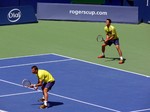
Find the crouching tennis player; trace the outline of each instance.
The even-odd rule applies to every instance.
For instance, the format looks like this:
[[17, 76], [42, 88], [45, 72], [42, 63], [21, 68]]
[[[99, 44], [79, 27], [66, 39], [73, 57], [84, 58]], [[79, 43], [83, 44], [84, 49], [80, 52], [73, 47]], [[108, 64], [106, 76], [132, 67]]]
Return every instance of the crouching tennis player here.
[[39, 107], [42, 109], [44, 109], [48, 107], [48, 91], [52, 89], [52, 88], [55, 83], [55, 79], [54, 78], [48, 71], [39, 69], [38, 68], [37, 66], [32, 66], [31, 70], [32, 68], [32, 72], [34, 75], [35, 73], [38, 79], [38, 83], [37, 84], [33, 84], [32, 83], [31, 88], [35, 88], [37, 90], [40, 85], [43, 93], [43, 98], [42, 98], [38, 101], [41, 101], [45, 103]]
[[106, 27], [105, 25], [104, 29], [106, 33], [106, 39], [103, 45], [102, 46], [102, 55], [99, 55], [98, 58], [105, 58], [105, 53], [104, 55], [105, 51], [105, 48], [108, 44], [110, 47], [113, 43], [114, 44], [117, 50], [120, 57], [120, 59], [119, 64], [123, 64], [124, 62], [124, 60], [122, 56], [122, 52], [119, 44], [119, 40], [115, 27], [111, 25], [111, 19], [107, 19], [106, 22]]

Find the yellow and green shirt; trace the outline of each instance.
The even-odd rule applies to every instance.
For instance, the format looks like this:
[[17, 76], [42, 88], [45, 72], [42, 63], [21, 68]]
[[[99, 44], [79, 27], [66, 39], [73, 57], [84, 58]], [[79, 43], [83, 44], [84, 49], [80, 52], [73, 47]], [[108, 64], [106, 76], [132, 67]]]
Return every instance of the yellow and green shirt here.
[[44, 82], [45, 83], [52, 82], [56, 80], [54, 78], [48, 71], [44, 70], [38, 70], [38, 72], [37, 76], [39, 80]]
[[106, 26], [105, 25], [104, 29], [106, 33], [106, 35], [108, 35], [110, 37], [114, 36], [114, 39], [117, 39], [118, 37], [116, 30], [114, 26], [110, 25], [109, 28]]

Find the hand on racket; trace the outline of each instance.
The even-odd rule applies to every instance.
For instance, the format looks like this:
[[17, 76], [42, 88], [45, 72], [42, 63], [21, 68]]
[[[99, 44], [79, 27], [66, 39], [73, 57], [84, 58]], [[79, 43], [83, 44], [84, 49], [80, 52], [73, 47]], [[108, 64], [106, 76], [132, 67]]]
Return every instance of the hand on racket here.
[[102, 35], [98, 35], [96, 38], [97, 41], [100, 42], [105, 42], [105, 40]]
[[38, 86], [37, 88], [36, 84], [32, 84], [31, 83], [30, 88], [35, 88], [33, 89], [38, 90]]
[[25, 87], [30, 88], [34, 88], [36, 90], [39, 88], [34, 85], [36, 84], [31, 84], [31, 83], [28, 79], [24, 79], [22, 82], [22, 85]]

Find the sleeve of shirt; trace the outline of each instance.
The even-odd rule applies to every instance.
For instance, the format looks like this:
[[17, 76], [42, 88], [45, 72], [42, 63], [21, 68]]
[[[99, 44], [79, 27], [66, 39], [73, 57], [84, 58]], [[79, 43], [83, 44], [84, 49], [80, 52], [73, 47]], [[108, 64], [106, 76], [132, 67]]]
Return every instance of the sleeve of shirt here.
[[40, 74], [38, 74], [38, 77], [40, 81], [43, 81], [44, 79], [44, 74], [43, 76], [40, 72]]
[[107, 36], [108, 34], [106, 27], [104, 27], [104, 30], [106, 34]]
[[112, 35], [116, 35], [115, 28], [113, 26], [112, 31]]

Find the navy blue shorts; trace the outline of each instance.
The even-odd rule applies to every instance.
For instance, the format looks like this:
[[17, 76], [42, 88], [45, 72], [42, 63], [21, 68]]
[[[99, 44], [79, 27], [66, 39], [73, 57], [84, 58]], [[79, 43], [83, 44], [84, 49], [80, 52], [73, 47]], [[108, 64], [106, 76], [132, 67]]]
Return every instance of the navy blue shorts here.
[[110, 46], [113, 44], [116, 45], [119, 45], [119, 39], [113, 39], [115, 40], [110, 40], [107, 42], [105, 43]]
[[48, 91], [52, 89], [52, 88], [55, 83], [55, 81], [53, 82], [44, 83], [42, 86], [42, 91], [45, 87], [46, 89], [47, 87]]

